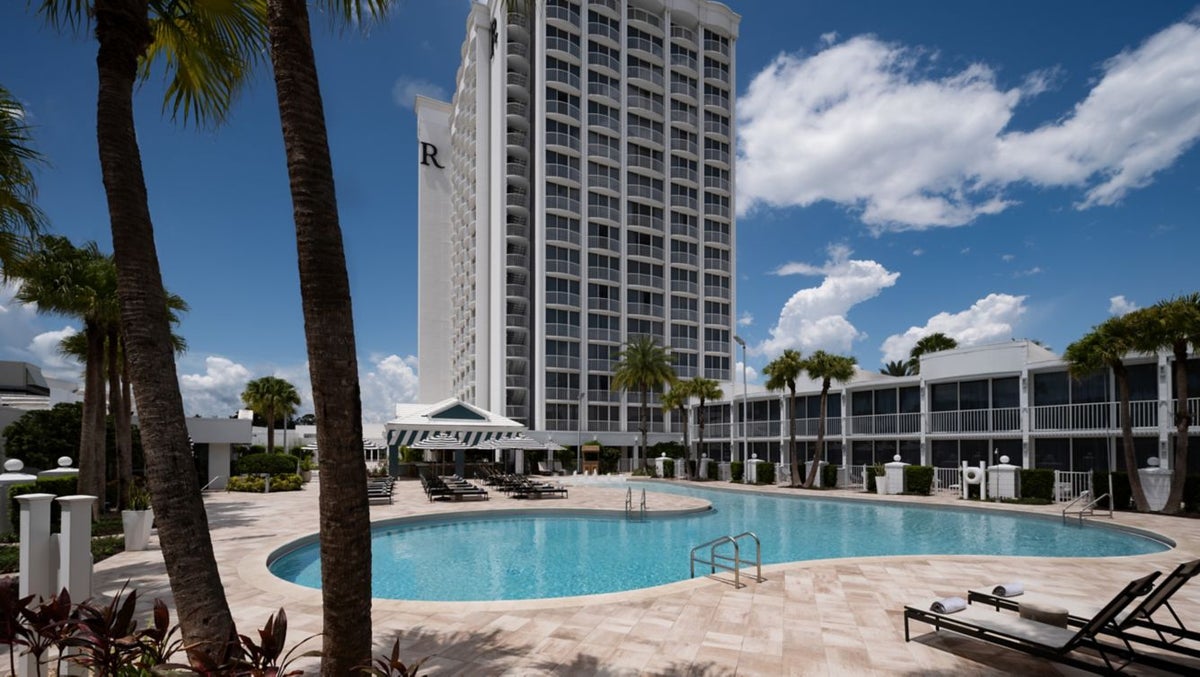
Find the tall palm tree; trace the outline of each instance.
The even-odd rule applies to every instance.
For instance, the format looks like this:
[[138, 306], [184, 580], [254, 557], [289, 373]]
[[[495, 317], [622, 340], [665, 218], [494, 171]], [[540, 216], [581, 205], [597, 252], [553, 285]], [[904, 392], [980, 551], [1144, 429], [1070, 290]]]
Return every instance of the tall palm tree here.
[[36, 304], [40, 311], [66, 315], [80, 319], [84, 327], [82, 332], [86, 339], [84, 357], [84, 398], [78, 463], [79, 467], [78, 490], [83, 494], [96, 496], [102, 499], [93, 505], [93, 516], [99, 515], [105, 493], [105, 408], [104, 351], [108, 302], [114, 290], [109, 284], [114, 280], [106, 274], [111, 261], [100, 253], [94, 241], [77, 248], [63, 236], [42, 236], [30, 252], [9, 264], [10, 275], [21, 279], [21, 285], [15, 297], [24, 304]]
[[1187, 367], [1189, 346], [1194, 351], [1200, 351], [1200, 292], [1163, 300], [1150, 307], [1137, 311], [1136, 347], [1145, 352], [1156, 352], [1163, 349], [1170, 350], [1173, 356], [1176, 406], [1174, 421], [1176, 428], [1172, 461], [1172, 483], [1164, 513], [1174, 514], [1180, 510], [1187, 470], [1188, 436], [1191, 419], [1188, 403], [1188, 382]]
[[683, 442], [685, 450], [690, 450], [688, 425], [689, 421], [689, 411], [688, 407], [691, 397], [688, 388], [690, 381], [678, 381], [659, 398], [664, 411], [679, 410], [681, 419], [683, 431]]
[[773, 391], [787, 389], [790, 395], [788, 408], [789, 424], [789, 461], [791, 469], [790, 486], [797, 488], [800, 484], [800, 460], [796, 443], [795, 421], [796, 417], [796, 382], [804, 368], [804, 361], [800, 352], [792, 349], [787, 349], [763, 368], [763, 373], [767, 376], [766, 389]]
[[282, 416], [285, 420], [294, 413], [300, 402], [299, 394], [293, 384], [285, 380], [272, 376], [268, 376], [249, 381], [240, 397], [246, 406], [265, 419], [267, 430], [267, 453], [275, 452], [274, 441], [274, 433], [275, 421]]
[[879, 370], [881, 374], [900, 377], [901, 376], [907, 376], [913, 374], [911, 362], [900, 360], [890, 361], [884, 367]]
[[942, 332], [936, 332], [920, 338], [910, 351], [909, 365], [911, 374], [920, 374], [920, 355], [954, 349], [958, 347], [958, 341]]
[[[614, 370], [611, 384], [614, 389], [627, 391], [636, 390], [641, 393], [641, 403], [639, 415], [639, 428], [641, 435], [641, 449], [645, 450], [647, 446], [647, 417], [648, 395], [650, 391], [659, 391], [665, 386], [674, 384], [676, 380], [669, 351], [650, 336], [636, 336], [628, 342], [618, 356], [619, 360]], [[633, 460], [636, 468], [640, 460], [636, 449]]]
[[1068, 364], [1068, 370], [1072, 377], [1079, 378], [1104, 369], [1111, 369], [1117, 386], [1119, 401], [1119, 416], [1121, 424], [1123, 455], [1136, 508], [1142, 512], [1148, 511], [1148, 504], [1137, 466], [1132, 429], [1129, 380], [1124, 358], [1134, 347], [1134, 331], [1139, 316], [1135, 313], [1110, 318], [1081, 338], [1067, 346], [1063, 356]]
[[835, 355], [818, 350], [805, 361], [805, 369], [811, 379], [821, 381], [821, 389], [816, 447], [813, 457], [813, 462], [804, 484], [805, 488], [811, 488], [824, 456], [828, 392], [833, 381], [843, 383], [850, 380], [855, 372], [856, 358], [848, 356]]
[[42, 0], [37, 9], [55, 27], [75, 29], [93, 26], [98, 46], [96, 61], [98, 77], [97, 138], [118, 276], [118, 295], [130, 378], [138, 403], [140, 430], [147, 453], [147, 470], [162, 551], [184, 640], [194, 663], [220, 661], [235, 630], [208, 535], [208, 523], [195, 474], [170, 336], [170, 320], [156, 248], [133, 111], [133, 87], [160, 63], [165, 65], [168, 81], [164, 105], [174, 116], [202, 123], [222, 122], [265, 41], [265, 0], [234, 2], [200, 2], [196, 0]]
[[689, 385], [688, 390], [692, 396], [699, 400], [699, 406], [697, 412], [698, 435], [699, 439], [697, 451], [697, 455], [701, 452], [704, 442], [704, 433], [706, 416], [704, 408], [707, 400], [718, 400], [723, 397], [723, 392], [717, 381], [697, 376], [688, 381]]
[[31, 146], [31, 134], [20, 102], [4, 87], [0, 86], [0, 275], [8, 276], [7, 269], [15, 257], [26, 252], [28, 243], [37, 237], [46, 224], [45, 214], [36, 206], [37, 192], [31, 165], [41, 162], [42, 158]]
[[[270, 53], [291, 189], [306, 340], [317, 423], [321, 488], [319, 496], [324, 648], [320, 673], [329, 676], [348, 674], [371, 662], [370, 579], [360, 573], [370, 570], [370, 532], [362, 442], [361, 402], [351, 298], [324, 115], [306, 0], [267, 0]], [[330, 16], [347, 24], [362, 25], [387, 13], [391, 0], [324, 0], [320, 3]]]

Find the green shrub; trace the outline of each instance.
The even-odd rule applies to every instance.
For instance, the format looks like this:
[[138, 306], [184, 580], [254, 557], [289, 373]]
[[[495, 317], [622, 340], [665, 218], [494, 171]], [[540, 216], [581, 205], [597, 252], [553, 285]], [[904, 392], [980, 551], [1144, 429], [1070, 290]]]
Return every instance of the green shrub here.
[[1020, 494], [1022, 498], [1039, 499], [1047, 501], [1053, 501], [1054, 489], [1054, 471], [1050, 469], [1019, 469]]
[[866, 467], [866, 490], [869, 492], [876, 492], [876, 478], [884, 476], [884, 468], [882, 464], [875, 464]]
[[297, 458], [288, 454], [272, 454], [262, 453], [260, 454], [250, 454], [239, 458], [236, 463], [235, 474], [240, 475], [267, 473], [273, 475], [294, 473], [297, 466]]
[[[1110, 473], [1106, 471], [1094, 471], [1092, 477], [1093, 494], [1098, 497], [1108, 493], [1109, 479], [1110, 474], [1112, 479], [1112, 510], [1130, 510], [1132, 505], [1132, 492], [1129, 482], [1128, 473], [1121, 471], [1114, 471]], [[1108, 501], [1103, 501], [1096, 506], [1100, 508], [1109, 508]]]
[[414, 448], [407, 446], [401, 448], [400, 453], [402, 462], [409, 463], [424, 462], [424, 455], [423, 450]]
[[837, 479], [839, 466], [828, 464], [821, 469], [821, 485], [825, 488], [835, 488], [837, 484]]
[[[14, 499], [20, 495], [39, 493], [46, 493], [58, 496], [67, 496], [77, 494], [77, 477], [56, 477], [54, 478], [40, 478], [33, 482], [13, 485], [9, 488], [8, 494], [9, 506], [9, 514], [14, 534], [20, 532], [20, 512], [19, 503]], [[51, 501], [51, 531], [58, 531], [61, 519], [61, 507], [57, 501]]]
[[675, 474], [675, 463], [673, 459], [669, 458], [664, 461], [662, 465], [663, 469], [663, 476], [667, 478], [673, 478]]
[[919, 495], [930, 495], [932, 488], [935, 471], [932, 466], [909, 465], [904, 468], [904, 477], [907, 493]]
[[292, 473], [287, 474], [271, 476], [271, 482], [270, 489], [272, 493], [283, 491], [296, 491], [301, 489], [303, 485], [303, 481], [299, 474]]
[[742, 482], [744, 477], [744, 463], [740, 461], [735, 461], [730, 463], [731, 477], [731, 482], [738, 483]]
[[757, 477], [757, 484], [764, 484], [771, 485], [775, 484], [775, 464], [768, 462], [758, 464]]
[[1200, 512], [1200, 475], [1188, 475], [1185, 481], [1183, 499], [1185, 512], [1194, 513]]
[[227, 491], [261, 493], [265, 490], [265, 480], [260, 477], [252, 475], [231, 476], [227, 485]]
[[719, 476], [719, 462], [715, 459], [710, 459], [707, 468], [707, 479], [712, 480], [717, 480]]

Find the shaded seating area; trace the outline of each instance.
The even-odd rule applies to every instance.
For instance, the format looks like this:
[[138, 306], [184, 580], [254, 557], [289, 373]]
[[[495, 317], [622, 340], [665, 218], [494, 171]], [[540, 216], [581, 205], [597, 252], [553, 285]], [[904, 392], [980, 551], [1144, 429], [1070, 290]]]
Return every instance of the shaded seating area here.
[[442, 477], [433, 475], [427, 476], [422, 475], [421, 479], [422, 485], [429, 501], [440, 500], [460, 500], [464, 498], [477, 498], [486, 501], [489, 497], [488, 491], [469, 482], [457, 476]]
[[393, 502], [394, 479], [390, 477], [368, 477], [367, 490], [368, 502], [381, 502], [385, 501], [390, 504]]

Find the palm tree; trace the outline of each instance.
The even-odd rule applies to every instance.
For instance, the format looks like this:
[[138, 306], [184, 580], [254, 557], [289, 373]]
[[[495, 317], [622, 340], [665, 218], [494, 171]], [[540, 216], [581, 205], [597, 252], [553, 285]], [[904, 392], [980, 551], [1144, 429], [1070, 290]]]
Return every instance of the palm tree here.
[[821, 387], [816, 449], [814, 453], [812, 466], [809, 470], [804, 486], [811, 489], [824, 456], [828, 392], [833, 380], [842, 383], [850, 380], [855, 372], [856, 358], [847, 356], [835, 355], [818, 350], [805, 361], [805, 369], [812, 380], [821, 380]]
[[23, 109], [18, 100], [4, 87], [0, 86], [0, 273], [7, 277], [9, 266], [17, 256], [26, 252], [28, 243], [36, 238], [46, 223], [45, 216], [35, 203], [37, 193], [31, 165], [41, 161], [41, 156], [30, 147], [31, 135], [25, 120]]
[[907, 376], [913, 374], [911, 362], [907, 361], [898, 360], [896, 361], [889, 361], [884, 367], [879, 370], [881, 374], [900, 377], [901, 376]]
[[[1138, 349], [1145, 352], [1156, 352], [1163, 349], [1170, 350], [1173, 356], [1176, 406], [1174, 421], [1176, 428], [1172, 461], [1172, 481], [1168, 500], [1163, 512], [1173, 514], [1179, 511], [1182, 500], [1187, 471], [1188, 435], [1191, 418], [1188, 406], [1188, 380], [1187, 367], [1189, 346], [1195, 351], [1200, 349], [1200, 293], [1194, 293], [1162, 301], [1135, 313], [1137, 325], [1135, 343]], [[1131, 474], [1137, 471], [1130, 467]]]
[[699, 400], [699, 406], [697, 410], [697, 418], [699, 442], [697, 451], [698, 455], [703, 447], [704, 439], [705, 419], [706, 419], [704, 407], [707, 400], [717, 400], [723, 397], [723, 392], [719, 386], [717, 381], [698, 376], [689, 380], [688, 392]]
[[942, 332], [936, 332], [921, 338], [911, 349], [909, 364], [911, 374], [920, 374], [920, 355], [954, 349], [958, 347], [958, 341]]
[[97, 137], [118, 278], [118, 293], [130, 380], [137, 397], [141, 435], [147, 452], [147, 470], [160, 542], [185, 645], [194, 663], [219, 663], [235, 630], [213, 553], [206, 515], [195, 474], [170, 335], [170, 318], [157, 255], [133, 111], [133, 90], [139, 79], [155, 72], [154, 63], [165, 63], [168, 80], [164, 105], [185, 122], [214, 123], [222, 121], [265, 41], [264, 0], [218, 3], [189, 0], [42, 0], [37, 11], [59, 28], [87, 28], [94, 20], [98, 48], [96, 63], [98, 76]]
[[796, 416], [796, 381], [803, 371], [805, 364], [800, 352], [792, 349], [787, 349], [763, 368], [763, 372], [767, 377], [766, 388], [771, 391], [788, 389], [790, 396], [788, 409], [789, 413], [789, 461], [791, 469], [790, 486], [796, 487], [800, 486], [800, 460], [796, 444], [795, 420]]
[[[321, 673], [328, 676], [350, 674], [371, 661], [371, 602], [369, 577], [360, 575], [370, 569], [370, 530], [366, 486], [366, 469], [362, 451], [362, 416], [352, 306], [325, 122], [306, 0], [268, 0], [267, 18], [271, 58], [292, 197], [307, 350], [317, 424], [321, 489], [319, 498], [324, 642]], [[330, 15], [348, 24], [363, 25], [370, 19], [382, 17], [390, 8], [391, 0], [325, 0], [321, 3]]]
[[282, 416], [286, 422], [287, 417], [292, 415], [301, 402], [295, 386], [288, 381], [272, 376], [268, 376], [249, 381], [240, 397], [246, 406], [265, 419], [267, 430], [267, 453], [275, 452], [274, 441], [274, 429], [276, 420]]
[[1067, 346], [1064, 355], [1071, 377], [1078, 378], [1106, 369], [1111, 369], [1118, 389], [1123, 454], [1135, 505], [1138, 511], [1148, 511], [1148, 504], [1137, 466], [1132, 427], [1128, 373], [1124, 363], [1125, 356], [1133, 350], [1137, 315], [1132, 313], [1122, 316], [1110, 318], [1081, 338]]
[[[619, 361], [614, 370], [611, 384], [614, 389], [627, 391], [638, 390], [641, 394], [641, 403], [639, 419], [639, 428], [641, 435], [641, 449], [647, 449], [647, 413], [648, 395], [650, 391], [658, 391], [667, 385], [673, 385], [676, 379], [669, 352], [651, 336], [637, 336], [628, 342], [618, 356]], [[638, 467], [639, 459], [637, 450], [634, 451], [634, 466]]]
[[690, 449], [688, 425], [689, 421], [689, 411], [688, 406], [691, 396], [688, 390], [689, 381], [678, 381], [670, 389], [661, 396], [660, 401], [665, 411], [678, 410], [681, 416], [683, 431], [683, 442], [685, 449]]
[[[39, 310], [79, 318], [83, 323], [83, 334], [86, 339], [84, 355], [84, 398], [78, 463], [80, 470], [78, 484], [79, 493], [103, 498], [105, 494], [105, 411], [104, 352], [108, 303], [114, 290], [109, 284], [115, 280], [105, 274], [111, 261], [101, 254], [93, 241], [77, 248], [67, 238], [60, 236], [42, 236], [28, 253], [11, 263], [8, 269], [13, 277], [21, 278], [22, 283], [15, 297], [24, 304], [36, 304]], [[99, 516], [102, 500], [93, 505], [93, 516]]]

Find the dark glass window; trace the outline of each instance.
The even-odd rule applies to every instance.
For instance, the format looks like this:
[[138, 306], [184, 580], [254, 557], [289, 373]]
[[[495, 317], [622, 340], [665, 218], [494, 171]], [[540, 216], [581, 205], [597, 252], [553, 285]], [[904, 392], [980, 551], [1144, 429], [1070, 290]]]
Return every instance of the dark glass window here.
[[1157, 365], [1152, 364], [1129, 365], [1126, 369], [1131, 401], [1152, 400], [1158, 400]]
[[853, 465], [869, 465], [874, 463], [873, 452], [873, 444], [869, 441], [853, 441], [851, 449], [851, 457]]
[[916, 465], [921, 463], [921, 459], [920, 442], [916, 440], [901, 440], [899, 443], [899, 452], [903, 462]]
[[1009, 378], [1001, 378], [992, 380], [992, 408], [1014, 408], [1019, 407], [1019, 381], [1018, 377], [1011, 377]]
[[1098, 470], [1105, 471], [1109, 470], [1108, 440], [1104, 438], [1077, 438], [1072, 441], [1072, 471], [1094, 471]]
[[892, 414], [897, 413], [897, 393], [895, 389], [888, 389], [884, 390], [878, 390], [874, 392], [875, 400], [875, 414]]
[[1004, 456], [1009, 457], [1009, 463], [1016, 466], [1023, 467], [1023, 457], [1022, 444], [1021, 440], [1015, 439], [1002, 439], [992, 441], [994, 462], [999, 463], [999, 459]]
[[988, 381], [984, 380], [963, 382], [959, 384], [959, 409], [964, 410], [969, 410], [986, 409], [989, 405]]
[[920, 413], [920, 390], [918, 386], [912, 386], [910, 387], [904, 387], [899, 389], [899, 409], [900, 413]]
[[1069, 402], [1070, 395], [1067, 371], [1055, 372], [1033, 374], [1034, 390], [1033, 406], [1065, 404]]
[[1108, 374], [1106, 370], [1097, 372], [1073, 381], [1071, 387], [1071, 403], [1087, 403], [1104, 402], [1109, 400]]
[[958, 442], [955, 440], [934, 440], [931, 444], [931, 462], [934, 467], [951, 468], [959, 466], [958, 457]]
[[931, 399], [931, 411], [952, 411], [958, 409], [958, 383], [942, 383], [930, 385]]
[[851, 393], [851, 398], [852, 415], [856, 416], [869, 415], [873, 413], [873, 400], [872, 393], [868, 391], [866, 392], [855, 392]]
[[1070, 440], [1065, 438], [1034, 439], [1034, 455], [1035, 467], [1062, 470], [1070, 470]]
[[978, 466], [980, 461], [989, 461], [991, 449], [988, 440], [970, 439], [965, 439], [960, 441], [960, 459], [973, 466]]

